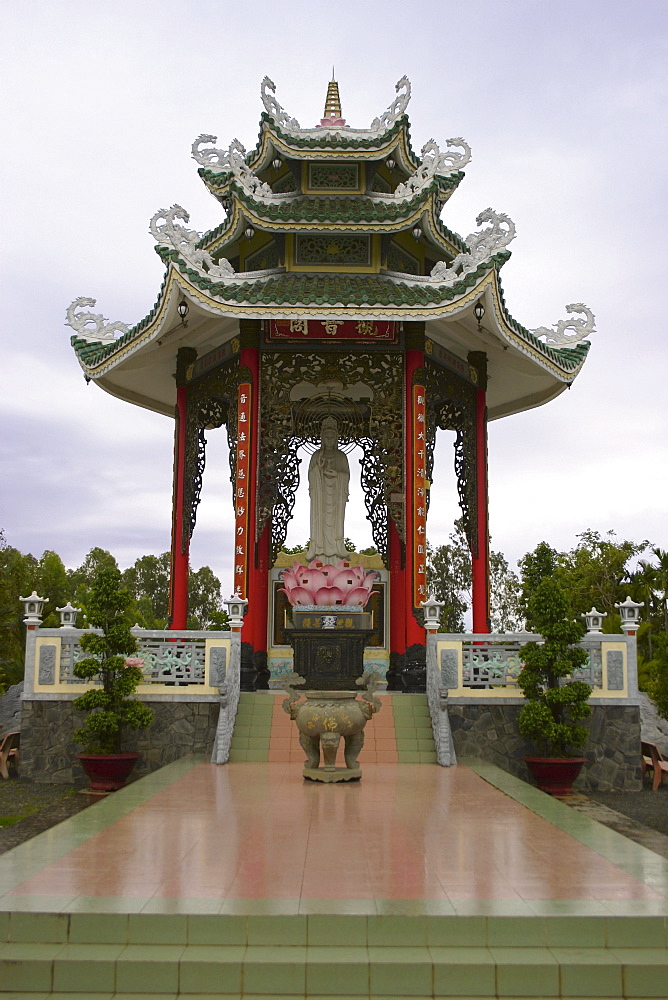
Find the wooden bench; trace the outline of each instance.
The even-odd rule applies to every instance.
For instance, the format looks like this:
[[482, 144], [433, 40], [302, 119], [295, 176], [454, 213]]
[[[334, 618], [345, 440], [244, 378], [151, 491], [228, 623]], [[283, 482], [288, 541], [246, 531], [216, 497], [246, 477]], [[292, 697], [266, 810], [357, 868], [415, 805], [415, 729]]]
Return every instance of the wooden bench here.
[[641, 748], [642, 760], [641, 767], [643, 779], [647, 770], [653, 770], [653, 791], [657, 791], [665, 776], [668, 776], [668, 762], [663, 757], [660, 750], [655, 744], [645, 741], [641, 741]]
[[13, 733], [9, 733], [4, 736], [0, 745], [0, 774], [3, 779], [9, 779], [9, 774], [8, 766], [11, 761], [17, 767], [19, 759], [20, 735], [19, 731]]

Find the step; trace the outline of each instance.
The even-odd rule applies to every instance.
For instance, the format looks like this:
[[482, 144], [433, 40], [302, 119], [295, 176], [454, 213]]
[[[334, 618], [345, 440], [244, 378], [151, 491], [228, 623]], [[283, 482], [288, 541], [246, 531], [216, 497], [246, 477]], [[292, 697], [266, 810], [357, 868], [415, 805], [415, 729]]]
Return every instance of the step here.
[[[378, 696], [383, 706], [365, 725], [365, 743], [358, 759], [360, 764], [369, 763], [436, 763], [436, 753], [426, 694], [385, 693]], [[263, 692], [241, 693], [230, 750], [230, 761], [292, 762], [303, 765], [304, 752], [299, 743], [299, 734], [295, 724], [282, 709], [285, 693]], [[339, 764], [343, 766], [343, 746], [339, 750]]]
[[84, 913], [58, 914], [15, 912], [1, 915], [5, 926], [0, 947], [0, 996], [33, 998], [72, 993], [88, 997], [168, 996], [293, 997], [350, 997], [665, 998], [668, 994], [668, 926], [664, 917], [463, 917], [323, 915], [294, 916], [123, 914]]

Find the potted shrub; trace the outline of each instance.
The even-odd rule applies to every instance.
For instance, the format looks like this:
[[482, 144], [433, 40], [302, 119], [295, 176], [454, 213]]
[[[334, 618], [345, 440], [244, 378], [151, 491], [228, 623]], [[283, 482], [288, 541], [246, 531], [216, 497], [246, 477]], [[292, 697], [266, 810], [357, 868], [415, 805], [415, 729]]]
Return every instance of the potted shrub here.
[[140, 755], [138, 752], [122, 752], [124, 728], [144, 729], [151, 725], [153, 714], [149, 708], [131, 697], [143, 678], [140, 660], [131, 656], [138, 648], [125, 613], [131, 601], [131, 594], [120, 586], [121, 574], [115, 567], [107, 567], [100, 570], [95, 579], [86, 611], [89, 624], [100, 630], [101, 634], [88, 633], [81, 636], [80, 647], [90, 655], [77, 662], [73, 669], [74, 676], [82, 680], [98, 682], [99, 686], [90, 689], [73, 701], [74, 708], [90, 713], [84, 725], [74, 732], [74, 740], [84, 747], [85, 752], [76, 755], [88, 775], [92, 791], [109, 791], [122, 787]]
[[518, 685], [527, 700], [519, 715], [519, 730], [522, 736], [532, 740], [543, 756], [528, 756], [524, 758], [540, 789], [556, 795], [570, 794], [573, 782], [587, 759], [577, 755], [588, 739], [588, 730], [580, 723], [592, 713], [588, 701], [592, 688], [584, 682], [565, 679], [588, 661], [586, 650], [573, 645], [584, 636], [584, 625], [568, 619], [569, 605], [564, 589], [553, 577], [544, 575], [527, 601], [527, 627], [543, 636], [543, 643], [530, 642], [521, 647], [520, 653], [524, 666], [518, 678]]

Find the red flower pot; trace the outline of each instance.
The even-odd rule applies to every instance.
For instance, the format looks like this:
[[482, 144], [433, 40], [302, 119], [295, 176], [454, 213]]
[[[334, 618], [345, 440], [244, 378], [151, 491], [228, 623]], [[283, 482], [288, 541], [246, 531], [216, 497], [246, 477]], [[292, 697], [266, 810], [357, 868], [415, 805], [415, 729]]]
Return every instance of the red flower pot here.
[[582, 767], [588, 760], [583, 757], [557, 758], [544, 758], [533, 756], [525, 756], [523, 759], [526, 763], [539, 789], [551, 795], [558, 796], [572, 795], [572, 786]]
[[126, 752], [118, 754], [76, 754], [89, 780], [90, 790], [94, 792], [105, 792], [118, 790], [124, 786], [128, 777], [141, 755], [137, 752]]

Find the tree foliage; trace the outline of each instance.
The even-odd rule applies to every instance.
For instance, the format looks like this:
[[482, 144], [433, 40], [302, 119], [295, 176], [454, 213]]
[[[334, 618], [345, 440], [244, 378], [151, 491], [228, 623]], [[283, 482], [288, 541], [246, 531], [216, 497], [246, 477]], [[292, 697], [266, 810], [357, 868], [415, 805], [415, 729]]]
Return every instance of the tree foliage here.
[[80, 638], [81, 649], [90, 654], [74, 665], [73, 672], [77, 678], [88, 681], [95, 680], [101, 685], [87, 691], [73, 702], [74, 708], [90, 713], [84, 725], [75, 731], [73, 738], [91, 753], [119, 753], [122, 749], [122, 737], [124, 728], [145, 729], [153, 722], [153, 714], [148, 707], [130, 698], [143, 678], [138, 661], [133, 662], [129, 655], [137, 651], [137, 642], [131, 632], [131, 624], [126, 614], [133, 600], [129, 591], [121, 586], [121, 573], [117, 568], [108, 565], [101, 568], [92, 582], [87, 611], [90, 624], [102, 633], [87, 633]]
[[568, 756], [572, 750], [583, 747], [588, 737], [587, 729], [579, 723], [592, 713], [588, 702], [592, 687], [580, 681], [564, 680], [587, 662], [588, 656], [585, 650], [575, 645], [585, 633], [584, 625], [569, 619], [570, 605], [566, 592], [556, 577], [553, 550], [543, 542], [524, 560], [523, 597], [526, 603], [526, 621], [530, 630], [540, 634], [544, 640], [540, 643], [530, 642], [521, 647], [520, 653], [524, 666], [518, 678], [518, 685], [527, 700], [519, 715], [519, 729], [522, 736], [531, 740], [549, 756], [558, 757]]

